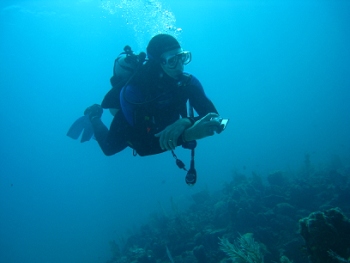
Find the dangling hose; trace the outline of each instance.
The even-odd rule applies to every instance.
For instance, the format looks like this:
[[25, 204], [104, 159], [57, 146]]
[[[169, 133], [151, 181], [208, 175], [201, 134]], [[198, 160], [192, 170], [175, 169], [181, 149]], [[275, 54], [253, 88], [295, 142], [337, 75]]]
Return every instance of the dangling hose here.
[[[197, 173], [195, 167], [195, 161], [194, 161], [196, 142], [191, 149], [191, 158], [190, 169], [189, 169], [185, 178], [185, 180], [188, 185], [192, 186], [196, 183], [197, 177]], [[189, 116], [190, 118], [194, 118], [194, 110], [190, 102], [189, 103], [189, 108], [188, 106]]]

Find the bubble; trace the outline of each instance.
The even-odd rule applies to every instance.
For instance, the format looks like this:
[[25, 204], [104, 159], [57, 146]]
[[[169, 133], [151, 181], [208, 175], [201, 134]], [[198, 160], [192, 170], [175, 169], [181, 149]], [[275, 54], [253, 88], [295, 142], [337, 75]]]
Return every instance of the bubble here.
[[175, 15], [169, 10], [163, 6], [159, 0], [102, 0], [100, 7], [105, 10], [111, 15], [115, 15], [121, 17], [125, 20], [126, 25], [130, 27], [133, 31], [137, 42], [140, 47], [144, 46], [145, 42], [155, 35], [161, 33], [171, 34], [178, 39], [183, 29], [177, 27]]

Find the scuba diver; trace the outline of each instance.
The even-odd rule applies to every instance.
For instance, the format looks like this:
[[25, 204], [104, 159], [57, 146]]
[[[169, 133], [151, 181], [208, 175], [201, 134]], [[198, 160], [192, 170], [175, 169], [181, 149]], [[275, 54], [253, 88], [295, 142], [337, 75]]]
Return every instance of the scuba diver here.
[[[170, 35], [164, 34], [158, 34], [151, 39], [147, 47], [147, 60], [146, 54], [142, 52], [138, 55], [133, 54], [130, 47], [125, 46], [124, 61], [119, 57], [115, 60], [114, 74], [111, 80], [112, 88], [106, 95], [101, 104], [94, 104], [86, 109], [83, 117], [79, 118], [72, 126], [67, 135], [76, 140], [83, 131], [81, 142], [88, 141], [93, 135], [105, 155], [111, 156], [129, 147], [133, 149], [135, 155], [146, 156], [171, 151], [179, 167], [186, 170], [182, 162], [178, 159], [173, 151], [178, 145], [192, 150], [191, 163], [192, 174], [186, 177], [186, 183], [193, 185], [196, 181], [196, 174], [192, 165], [196, 140], [219, 133], [225, 128], [228, 120], [220, 117], [214, 105], [206, 95], [202, 86], [198, 79], [192, 75], [184, 73], [184, 66], [191, 62], [191, 53], [182, 49], [178, 41]], [[101, 120], [103, 108], [109, 109], [114, 116], [109, 129], [104, 124]], [[187, 111], [187, 103], [189, 103], [190, 116]], [[194, 117], [193, 111], [194, 109], [198, 116]], [[117, 74], [121, 70], [126, 74]]]

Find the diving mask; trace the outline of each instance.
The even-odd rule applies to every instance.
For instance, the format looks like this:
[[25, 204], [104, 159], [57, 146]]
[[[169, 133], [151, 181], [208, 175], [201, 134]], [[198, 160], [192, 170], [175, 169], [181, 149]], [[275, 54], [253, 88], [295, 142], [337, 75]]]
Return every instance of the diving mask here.
[[183, 65], [186, 65], [191, 62], [192, 56], [191, 57], [191, 52], [187, 51], [181, 51], [180, 53], [162, 58], [162, 64], [167, 66], [167, 67], [171, 69], [176, 68], [177, 65], [180, 60], [182, 61]]

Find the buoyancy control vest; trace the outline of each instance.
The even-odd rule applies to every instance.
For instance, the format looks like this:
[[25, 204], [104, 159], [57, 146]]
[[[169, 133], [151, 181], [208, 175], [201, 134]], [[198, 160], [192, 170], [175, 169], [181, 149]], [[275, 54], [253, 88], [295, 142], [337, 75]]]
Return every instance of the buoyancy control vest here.
[[137, 86], [125, 86], [121, 92], [121, 108], [128, 123], [142, 134], [147, 133], [151, 135], [159, 132], [171, 124], [178, 120], [179, 116], [183, 118], [188, 117], [186, 103], [188, 100], [188, 93], [190, 89], [189, 85], [191, 81], [192, 76], [188, 74], [184, 74], [178, 82], [173, 81], [170, 83], [157, 83], [161, 85], [156, 88], [156, 92], [146, 92], [147, 96], [142, 92], [142, 88], [147, 90], [147, 87]]

